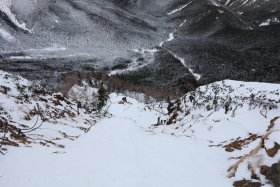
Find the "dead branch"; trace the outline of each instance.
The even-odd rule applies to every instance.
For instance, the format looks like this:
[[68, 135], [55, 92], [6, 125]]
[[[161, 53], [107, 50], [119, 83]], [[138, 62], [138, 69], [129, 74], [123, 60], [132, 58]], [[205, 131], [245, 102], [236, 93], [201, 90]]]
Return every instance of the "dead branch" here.
[[[24, 133], [29, 133], [38, 129], [42, 126], [46, 119], [45, 119], [43, 115], [40, 107], [38, 103], [37, 104], [37, 112], [38, 110], [37, 118], [35, 123], [32, 127], [28, 129], [22, 130], [20, 131], [25, 131], [22, 133], [26, 134]], [[39, 115], [41, 119], [42, 120], [39, 126], [37, 126]]]
[[260, 111], [260, 114], [266, 118], [267, 118], [267, 115], [268, 111], [266, 107], [264, 107], [263, 110]]

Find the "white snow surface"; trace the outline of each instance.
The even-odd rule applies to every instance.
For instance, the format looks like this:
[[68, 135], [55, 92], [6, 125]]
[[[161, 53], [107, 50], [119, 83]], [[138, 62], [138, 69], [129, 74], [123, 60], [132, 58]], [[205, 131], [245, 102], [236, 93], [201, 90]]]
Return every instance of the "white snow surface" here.
[[[144, 129], [154, 123], [158, 114], [154, 111], [151, 111], [142, 104], [133, 99], [128, 99], [129, 104], [118, 104], [122, 97], [112, 93], [111, 98], [112, 105], [108, 111], [113, 115], [112, 118], [105, 119], [96, 124], [93, 130], [86, 134], [67, 146], [64, 150], [65, 154], [52, 154], [52, 149], [47, 149], [40, 147], [13, 149], [5, 156], [0, 158], [1, 165], [0, 172], [1, 177], [0, 186], [11, 187], [20, 185], [28, 187], [70, 186], [112, 186], [116, 187], [131, 186], [139, 187], [146, 186], [164, 186], [168, 187], [173, 186], [231, 186], [231, 181], [226, 178], [223, 165], [228, 161], [223, 156], [222, 152], [213, 150], [200, 141], [193, 141], [186, 138], [178, 138], [167, 135], [160, 134], [156, 135]], [[205, 180], [198, 180], [202, 176]]]
[[173, 40], [174, 40], [174, 32], [173, 32], [169, 34], [169, 39], [168, 37], [167, 42], [169, 42]]
[[[194, 187], [213, 186], [231, 187], [233, 181], [251, 176], [246, 163], [255, 161], [262, 156], [262, 163], [269, 164], [277, 162], [280, 158], [279, 152], [274, 158], [267, 157], [262, 149], [256, 157], [250, 158], [241, 164], [235, 177], [229, 179], [227, 170], [236, 160], [229, 157], [242, 156], [256, 146], [258, 139], [239, 150], [232, 152], [226, 152], [223, 147], [210, 146], [239, 137], [243, 138], [248, 136], [248, 132], [263, 135], [271, 118], [280, 115], [279, 107], [269, 111], [266, 118], [260, 114], [261, 107], [252, 107], [249, 111], [247, 99], [253, 94], [260, 98], [267, 97], [262, 101], [274, 100], [279, 101], [280, 84], [250, 83], [226, 80], [201, 87], [195, 92], [186, 95], [181, 101], [186, 101], [186, 105], [181, 104], [182, 112], [179, 113], [177, 122], [171, 125], [162, 124], [158, 126], [157, 119], [168, 120], [169, 116], [166, 109], [167, 103], [159, 103], [145, 104], [129, 97], [125, 103], [122, 99], [125, 95], [111, 94], [108, 106], [108, 115], [97, 122], [87, 133], [83, 134], [73, 141], [60, 140], [60, 143], [66, 146], [58, 151], [56, 147], [45, 147], [38, 144], [16, 148], [9, 148], [5, 156], [0, 155], [0, 186], [7, 187], [21, 186], [26, 187], [59, 187], [63, 186], [74, 187], [96, 186], [117, 187], [131, 186], [136, 187], [153, 187], [157, 186], [166, 187], [174, 186], [178, 187], [189, 186]], [[231, 96], [235, 104], [243, 103], [243, 107], [237, 109], [234, 117], [232, 111], [225, 115], [223, 107], [217, 107], [217, 110], [206, 111], [201, 105], [192, 106], [188, 99], [191, 94], [195, 97], [198, 104], [208, 97], [217, 96], [222, 99]], [[10, 108], [14, 114], [23, 107], [15, 103], [13, 97], [2, 96], [0, 106], [6, 109]], [[280, 124], [277, 120], [274, 132], [268, 141], [280, 143], [279, 134]], [[0, 76], [0, 85], [11, 86], [14, 84], [6, 80], [4, 76]], [[59, 128], [67, 132], [68, 125], [73, 125], [70, 120], [66, 120], [65, 125]], [[92, 119], [90, 115], [83, 114], [84, 118], [73, 118], [83, 123], [84, 119]], [[28, 80], [20, 79], [20, 84], [28, 84]], [[13, 116], [15, 121], [21, 121], [19, 117]], [[267, 147], [274, 144], [267, 142]], [[189, 108], [191, 113], [186, 115]], [[200, 98], [199, 93], [205, 96]], [[47, 132], [44, 136], [50, 136]]]
[[[169, 134], [178, 137], [188, 137], [200, 141], [205, 141], [209, 146], [218, 147], [226, 150], [226, 147], [232, 143], [245, 140], [252, 135], [259, 137], [263, 137], [266, 133], [271, 133], [264, 141], [265, 148], [261, 148], [255, 154], [248, 157], [241, 162], [235, 173], [229, 172], [229, 176], [233, 176], [233, 179], [238, 180], [245, 178], [250, 178], [251, 175], [248, 166], [250, 165], [255, 173], [259, 174], [260, 170], [260, 166], [265, 165], [269, 166], [280, 161], [280, 155], [279, 150], [274, 157], [269, 156], [266, 151], [274, 147], [274, 143], [280, 143], [280, 119], [276, 120], [274, 127], [270, 130], [271, 120], [280, 116], [280, 85], [263, 83], [245, 82], [226, 80], [219, 82], [213, 83], [199, 88], [195, 91], [188, 94], [180, 100], [174, 102], [173, 104], [177, 109], [170, 114], [168, 118], [162, 118], [166, 125], [162, 125], [152, 128], [154, 132]], [[258, 138], [241, 146], [240, 149], [227, 151], [227, 158], [238, 158], [250, 153], [255, 148], [262, 143], [262, 139]], [[232, 167], [239, 159], [229, 159]], [[265, 179], [261, 177], [261, 182], [267, 185]], [[227, 103], [229, 110], [226, 114], [225, 109]], [[216, 99], [217, 105], [213, 104]]]

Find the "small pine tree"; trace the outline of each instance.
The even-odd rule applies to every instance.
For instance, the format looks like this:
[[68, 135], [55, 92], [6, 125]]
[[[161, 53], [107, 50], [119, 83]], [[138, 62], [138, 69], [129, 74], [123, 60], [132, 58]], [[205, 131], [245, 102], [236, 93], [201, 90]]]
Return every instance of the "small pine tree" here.
[[103, 84], [104, 83], [102, 83], [98, 91], [98, 95], [97, 108], [99, 112], [106, 104], [109, 97], [109, 95]]

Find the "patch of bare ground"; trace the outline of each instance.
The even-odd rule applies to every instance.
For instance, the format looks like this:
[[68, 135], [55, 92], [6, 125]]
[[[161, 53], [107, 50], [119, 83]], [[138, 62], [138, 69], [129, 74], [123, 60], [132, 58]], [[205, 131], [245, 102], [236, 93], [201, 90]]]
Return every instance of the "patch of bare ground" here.
[[244, 139], [241, 139], [241, 137], [239, 137], [235, 140], [228, 144], [222, 147], [225, 148], [225, 151], [230, 152], [232, 152], [236, 150], [242, 150], [243, 147], [250, 144], [250, 143], [255, 141], [256, 139], [261, 138], [255, 134], [250, 135], [248, 138]]
[[261, 166], [261, 174], [265, 176], [275, 187], [280, 187], [280, 161], [277, 163], [272, 164], [272, 166], [268, 167], [270, 166]]
[[252, 182], [251, 180], [247, 180], [243, 179], [244, 180], [235, 181], [233, 184], [234, 187], [260, 187], [263, 185], [259, 182]]

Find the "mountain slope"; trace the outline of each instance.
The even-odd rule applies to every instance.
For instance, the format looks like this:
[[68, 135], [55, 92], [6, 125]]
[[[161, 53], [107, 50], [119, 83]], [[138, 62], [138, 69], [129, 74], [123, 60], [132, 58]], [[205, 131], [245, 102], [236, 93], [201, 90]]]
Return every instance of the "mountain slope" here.
[[[102, 1], [98, 0], [81, 2], [77, 1], [60, 1], [52, 0], [44, 1], [40, 0], [35, 2], [28, 0], [21, 2], [14, 0], [12, 1], [5, 1], [1, 2], [1, 15], [6, 18], [2, 25], [3, 29], [11, 27], [10, 31], [14, 36], [18, 42], [16, 43], [10, 42], [9, 45], [4, 46], [2, 53], [12, 51], [23, 51], [29, 55], [34, 57], [47, 56], [53, 56], [57, 58], [60, 56], [66, 56], [82, 53], [87, 53], [92, 56], [107, 58], [117, 53], [124, 54], [123, 52], [133, 46], [150, 44], [157, 39], [157, 32], [155, 20], [149, 19], [141, 19], [131, 12], [119, 7], [108, 1]], [[44, 49], [54, 45], [62, 46], [66, 49], [63, 54], [55, 53], [56, 54], [48, 53]], [[30, 4], [34, 7], [29, 9], [29, 13], [25, 13], [23, 9]], [[19, 24], [18, 18], [23, 19], [26, 24]], [[23, 30], [32, 30], [31, 33], [20, 32]], [[116, 45], [125, 49], [119, 50]], [[104, 48], [109, 48], [110, 52], [104, 50]], [[32, 49], [32, 52], [25, 49]], [[38, 49], [43, 49], [44, 52]]]
[[232, 0], [224, 1], [226, 0], [220, 2], [224, 4], [224, 5], [237, 12], [242, 15], [242, 17], [256, 26], [265, 26], [264, 23], [266, 23], [266, 25], [275, 24], [279, 24], [280, 13], [279, 9], [276, 8], [279, 7], [280, 3], [279, 1], [267, 0], [269, 1], [253, 0], [242, 0], [236, 1]]
[[[0, 74], [1, 98], [5, 99], [0, 103], [1, 109], [1, 149], [6, 155], [0, 157], [1, 164], [0, 173], [1, 177], [0, 184], [4, 186], [16, 186], [20, 184], [26, 186], [59, 186], [63, 185], [72, 186], [82, 185], [117, 186], [183, 186], [188, 185], [196, 187], [207, 185], [212, 186], [229, 186], [243, 184], [271, 187], [269, 182], [277, 184], [277, 173], [270, 166], [279, 162], [280, 146], [279, 134], [280, 122], [279, 112], [280, 102], [280, 88], [278, 84], [251, 83], [226, 80], [201, 87], [176, 100], [165, 102], [146, 104], [124, 95], [111, 94], [107, 107], [107, 115], [102, 117], [88, 111], [84, 106], [80, 110], [80, 116], [75, 109], [78, 101], [65, 98], [60, 94], [53, 94], [38, 92], [40, 87], [28, 86], [32, 83], [4, 72]], [[36, 116], [29, 114], [29, 109], [33, 114], [36, 109], [46, 119], [44, 123], [22, 137], [14, 130], [20, 128], [26, 128], [34, 125]], [[84, 87], [75, 86], [69, 95], [74, 95], [80, 102], [85, 101], [83, 95], [79, 98], [79, 93], [86, 92], [89, 96], [97, 91], [84, 84]], [[5, 135], [3, 140], [5, 122], [9, 123], [11, 128]], [[28, 114], [31, 119], [23, 118]], [[259, 170], [266, 167], [266, 172]], [[50, 119], [49, 115], [57, 115]], [[73, 104], [71, 109], [69, 103]]]
[[168, 22], [174, 26], [173, 34], [174, 40], [164, 43], [163, 47], [172, 51], [185, 60], [188, 65], [197, 73], [201, 75], [200, 83], [205, 84], [220, 80], [229, 79], [248, 81], [255, 81], [279, 83], [279, 77], [277, 72], [279, 71], [279, 42], [280, 36], [278, 31], [280, 24], [271, 20], [278, 20], [279, 13], [276, 7], [279, 2], [269, 1], [242, 1], [199, 1], [175, 1], [169, 4], [168, 18]]
[[[17, 0], [13, 0], [6, 4], [4, 0], [0, 2], [2, 9], [0, 16], [7, 18], [0, 21], [0, 69], [19, 74], [26, 78], [41, 81], [42, 84], [48, 84], [48, 88], [55, 90], [59, 89], [56, 84], [60, 84], [65, 74], [73, 71], [84, 70], [101, 69], [111, 64], [118, 58], [132, 58], [131, 50], [142, 47], [147, 48], [155, 45], [161, 41], [166, 34], [162, 28], [165, 27], [161, 19], [144, 13], [139, 15], [108, 0], [104, 1], [98, 0], [77, 1], [71, 0], [40, 0], [36, 1], [28, 0], [21, 1]], [[10, 13], [21, 23], [25, 23], [27, 28], [32, 32], [26, 32], [15, 25], [8, 13]], [[37, 71], [42, 71], [42, 73], [35, 75]]]
[[215, 147], [225, 151], [230, 164], [227, 169], [228, 176], [237, 181], [247, 180], [260, 183], [264, 185], [267, 181], [261, 168], [266, 167], [279, 162], [280, 154], [279, 139], [280, 115], [279, 117], [280, 97], [280, 86], [277, 84], [251, 83], [226, 80], [225, 81], [213, 83], [199, 88], [195, 91], [186, 94], [183, 98], [169, 102], [168, 107], [168, 118], [162, 118], [160, 123], [153, 128], [153, 131], [172, 135], [176, 137], [188, 137], [192, 139], [203, 140], [210, 147]]
[[[213, 0], [178, 0], [174, 1], [146, 0], [128, 1], [108, 0], [104, 1], [98, 0], [88, 1], [61, 0], [36, 1], [28, 0], [14, 0], [12, 1], [2, 1], [1, 15], [7, 18], [1, 20], [0, 33], [1, 46], [0, 57], [0, 69], [7, 71], [17, 73], [29, 79], [35, 80], [47, 85], [51, 90], [59, 90], [58, 84], [63, 84], [63, 78], [74, 71], [90, 71], [94, 69], [111, 75], [116, 73], [104, 71], [121, 58], [133, 62], [140, 56], [143, 62], [136, 71], [148, 64], [158, 64], [152, 55], [159, 54], [155, 50], [163, 55], [172, 55], [185, 66], [186, 73], [191, 73], [193, 77], [182, 81], [193, 85], [192, 78], [197, 79], [195, 85], [204, 85], [216, 81], [227, 79], [279, 83], [280, 60], [279, 43], [280, 35], [278, 31], [280, 26], [278, 22], [279, 18], [278, 1], [253, 1], [241, 0], [235, 1]], [[180, 80], [183, 74], [179, 71], [174, 73], [174, 79]], [[17, 26], [17, 22], [25, 25], [29, 32]], [[153, 80], [145, 83], [156, 87], [157, 82]], [[42, 70], [40, 75], [35, 73]], [[155, 71], [151, 69], [150, 74]]]

